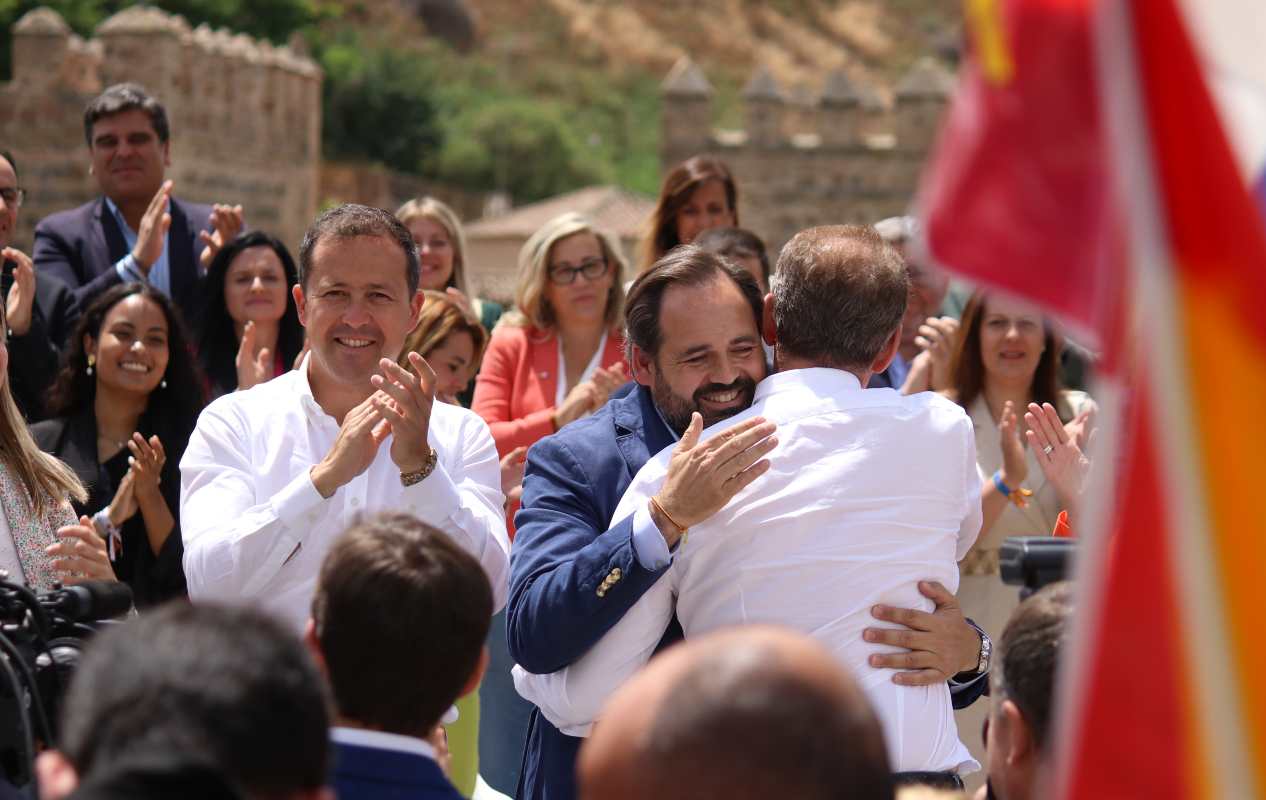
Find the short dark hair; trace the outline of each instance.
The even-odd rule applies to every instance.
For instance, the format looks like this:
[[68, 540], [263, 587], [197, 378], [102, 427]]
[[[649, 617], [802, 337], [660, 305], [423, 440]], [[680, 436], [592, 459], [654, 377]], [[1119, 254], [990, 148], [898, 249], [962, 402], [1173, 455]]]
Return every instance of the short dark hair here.
[[843, 369], [869, 368], [892, 334], [899, 329], [908, 302], [909, 282], [906, 266], [897, 251], [869, 227], [842, 225], [817, 227], [798, 232], [782, 250], [773, 282], [774, 314], [779, 349], [803, 359]]
[[999, 697], [1010, 698], [1017, 706], [1030, 727], [1035, 741], [1040, 749], [1050, 735], [1051, 711], [1060, 653], [1068, 632], [1068, 621], [1074, 611], [1073, 588], [1071, 582], [1061, 581], [1044, 587], [1021, 603], [1012, 614], [1003, 631], [993, 671], [993, 687]]
[[842, 697], [751, 648], [728, 648], [700, 658], [664, 697], [642, 746], [648, 760], [657, 766], [647, 774], [646, 797], [787, 797], [799, 800], [889, 800], [893, 795], [890, 768], [883, 734], [877, 719], [859, 688]]
[[756, 281], [748, 272], [729, 261], [724, 257], [691, 244], [678, 246], [662, 257], [636, 279], [629, 290], [625, 312], [626, 331], [625, 335], [626, 357], [629, 363], [633, 363], [633, 348], [637, 347], [652, 357], [656, 356], [661, 345], [662, 332], [658, 323], [663, 295], [670, 286], [698, 287], [722, 278], [728, 278], [737, 286], [752, 309], [757, 330], [760, 330], [763, 311], [763, 299]]
[[64, 706], [59, 747], [82, 778], [118, 769], [118, 762], [163, 755], [172, 762], [210, 766], [251, 795], [273, 795], [320, 787], [327, 779], [329, 717], [321, 676], [297, 637], [271, 618], [251, 609], [174, 603], [100, 633], [87, 645], [81, 663], [72, 678]]
[[305, 234], [301, 244], [298, 273], [300, 285], [306, 290], [313, 265], [312, 260], [314, 252], [321, 240], [328, 238], [337, 240], [361, 237], [382, 237], [393, 241], [401, 247], [405, 260], [405, 271], [410, 295], [415, 294], [420, 283], [420, 264], [416, 246], [408, 229], [393, 215], [382, 209], [356, 204], [344, 204], [327, 210], [319, 216]]
[[708, 251], [731, 258], [740, 257], [756, 257], [761, 265], [763, 279], [767, 286], [770, 279], [771, 267], [765, 243], [756, 234], [746, 229], [725, 227], [705, 230], [696, 237], [694, 244]]
[[375, 728], [404, 735], [423, 736], [435, 726], [476, 670], [493, 615], [492, 588], [479, 562], [437, 529], [408, 514], [382, 514], [351, 528], [335, 543], [323, 561], [312, 606], [312, 617], [337, 707], [341, 716]]
[[86, 141], [90, 149], [93, 142], [93, 131], [96, 121], [131, 110], [141, 110], [147, 114], [159, 140], [165, 143], [170, 140], [170, 127], [165, 107], [139, 84], [128, 82], [110, 86], [90, 102], [85, 109], [83, 121]]
[[0, 157], [4, 158], [10, 165], [14, 173], [16, 179], [19, 177], [19, 173], [18, 166], [14, 157], [10, 150], [0, 150]]

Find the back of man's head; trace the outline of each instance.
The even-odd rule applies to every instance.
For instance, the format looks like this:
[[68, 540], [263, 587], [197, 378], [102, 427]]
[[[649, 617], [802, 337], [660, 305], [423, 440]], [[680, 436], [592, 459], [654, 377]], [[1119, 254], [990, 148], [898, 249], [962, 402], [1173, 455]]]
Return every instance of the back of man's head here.
[[843, 225], [809, 228], [797, 234], [782, 249], [773, 280], [773, 314], [779, 352], [789, 356], [840, 369], [869, 371], [900, 327], [908, 299], [909, 285], [906, 267], [897, 251], [869, 227]]
[[986, 744], [989, 754], [989, 777], [996, 796], [1010, 800], [1021, 800], [1033, 795], [1033, 783], [1041, 766], [1051, 732], [1053, 697], [1059, 658], [1068, 630], [1068, 621], [1073, 612], [1073, 588], [1069, 582], [1059, 582], [1045, 587], [1022, 602], [1012, 614], [999, 640], [992, 675], [992, 707]]
[[335, 543], [323, 562], [313, 603], [313, 638], [323, 660], [341, 719], [383, 731], [423, 738], [439, 721], [452, 702], [475, 685], [484, 665], [484, 645], [493, 612], [492, 588], [480, 564], [441, 531], [407, 514], [381, 514], [351, 528]]
[[657, 800], [723, 797], [734, 800], [792, 797], [803, 800], [892, 798], [890, 768], [880, 725], [861, 691], [822, 646], [803, 635], [779, 629], [752, 626], [693, 639], [655, 659], [612, 698], [581, 753], [578, 775], [583, 800], [653, 797]]
[[319, 673], [300, 642], [276, 621], [248, 609], [173, 604], [100, 634], [91, 641], [73, 677], [65, 701], [59, 747], [80, 781], [92, 780], [136, 766], [138, 772], [170, 767], [173, 772], [201, 767], [222, 775], [251, 798], [279, 798], [318, 793], [327, 779], [328, 725], [326, 698]]

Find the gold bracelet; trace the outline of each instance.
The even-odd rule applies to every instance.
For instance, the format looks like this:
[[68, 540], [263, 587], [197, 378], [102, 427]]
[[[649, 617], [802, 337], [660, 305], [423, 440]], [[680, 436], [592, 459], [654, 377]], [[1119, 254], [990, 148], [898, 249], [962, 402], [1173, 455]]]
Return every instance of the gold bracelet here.
[[431, 474], [435, 467], [437, 462], [437, 455], [434, 449], [430, 448], [428, 455], [423, 465], [420, 469], [410, 472], [400, 472], [400, 479], [402, 486], [408, 487], [419, 483]]
[[653, 494], [649, 499], [649, 501], [653, 508], [669, 522], [674, 527], [680, 532], [681, 538], [680, 544], [684, 545], [688, 535], [689, 528], [681, 525], [672, 518]]

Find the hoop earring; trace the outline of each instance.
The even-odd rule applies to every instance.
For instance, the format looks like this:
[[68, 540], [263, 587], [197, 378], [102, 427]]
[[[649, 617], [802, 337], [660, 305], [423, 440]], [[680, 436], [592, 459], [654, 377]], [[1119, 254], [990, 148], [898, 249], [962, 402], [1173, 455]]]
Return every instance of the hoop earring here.
[[90, 377], [94, 375], [95, 356], [91, 355], [87, 355], [87, 360], [86, 375]]

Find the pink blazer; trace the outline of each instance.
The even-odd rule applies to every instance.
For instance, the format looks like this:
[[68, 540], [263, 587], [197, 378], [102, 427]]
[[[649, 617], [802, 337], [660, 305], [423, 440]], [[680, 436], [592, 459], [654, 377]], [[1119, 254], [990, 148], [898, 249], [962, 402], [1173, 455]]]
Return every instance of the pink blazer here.
[[[520, 446], [528, 446], [554, 432], [552, 417], [559, 380], [565, 379], [558, 374], [558, 344], [555, 334], [534, 328], [502, 325], [492, 335], [478, 374], [472, 407], [489, 425], [500, 457]], [[623, 361], [623, 337], [618, 331], [609, 333], [601, 359], [601, 367], [605, 368]]]

